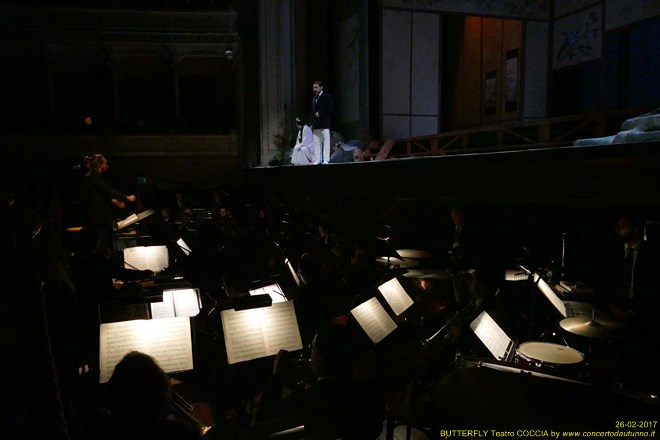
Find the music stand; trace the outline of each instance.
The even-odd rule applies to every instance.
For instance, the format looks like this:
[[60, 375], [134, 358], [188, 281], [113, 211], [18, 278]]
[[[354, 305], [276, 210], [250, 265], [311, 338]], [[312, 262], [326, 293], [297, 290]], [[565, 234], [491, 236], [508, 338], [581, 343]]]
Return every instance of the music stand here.
[[188, 371], [193, 369], [192, 338], [190, 318], [185, 317], [139, 320], [133, 320], [120, 322], [101, 324], [99, 336], [99, 360], [100, 374], [99, 381], [103, 383], [108, 381], [117, 363], [128, 353], [132, 351], [139, 351], [152, 356], [163, 370], [167, 373], [173, 372]]
[[[228, 363], [232, 364], [261, 358], [277, 354], [281, 350], [293, 351], [302, 350], [303, 346], [293, 303], [288, 301], [274, 304], [268, 307], [250, 308], [241, 310], [237, 308], [221, 310], [221, 318]], [[247, 298], [265, 297], [270, 301], [270, 295], [247, 296]]]

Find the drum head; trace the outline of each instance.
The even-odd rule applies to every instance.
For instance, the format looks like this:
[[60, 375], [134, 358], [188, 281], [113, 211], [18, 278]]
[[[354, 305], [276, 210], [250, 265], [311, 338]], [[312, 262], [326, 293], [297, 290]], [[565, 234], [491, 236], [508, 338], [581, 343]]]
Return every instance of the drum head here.
[[538, 342], [525, 342], [518, 347], [518, 351], [529, 358], [544, 362], [559, 364], [576, 364], [582, 362], [584, 359], [584, 354], [576, 350], [566, 346], [552, 343]]

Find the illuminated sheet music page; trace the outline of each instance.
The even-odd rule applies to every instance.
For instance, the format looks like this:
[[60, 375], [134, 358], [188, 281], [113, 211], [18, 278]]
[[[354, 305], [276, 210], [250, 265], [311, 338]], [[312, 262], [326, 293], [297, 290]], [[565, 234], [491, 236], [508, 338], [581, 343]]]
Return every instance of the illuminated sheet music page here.
[[200, 310], [200, 305], [198, 291], [195, 289], [177, 289], [172, 291], [175, 312], [176, 317], [193, 317], [198, 315]]
[[381, 293], [395, 314], [398, 316], [415, 303], [412, 300], [398, 280], [399, 279], [394, 278], [389, 281], [379, 286], [378, 289]]
[[518, 269], [508, 269], [506, 270], [505, 271], [505, 281], [527, 281], [529, 277], [528, 272], [527, 274], [524, 270]]
[[221, 311], [221, 317], [228, 360], [229, 364], [252, 360], [276, 354], [281, 349], [292, 351], [300, 350], [303, 348], [293, 302], [280, 302], [268, 307], [237, 311], [233, 310], [225, 310]]
[[172, 318], [176, 316], [174, 305], [173, 295], [172, 291], [163, 291], [162, 302], [154, 302], [150, 303], [151, 315], [152, 319]]
[[270, 285], [248, 291], [251, 296], [266, 294], [270, 296], [273, 304], [287, 301], [287, 298], [283, 292], [279, 284], [275, 283]]
[[190, 254], [192, 251], [186, 242], [181, 238], [179, 238], [176, 242], [177, 245], [179, 246], [186, 256], [190, 255]]
[[558, 296], [554, 291], [551, 286], [547, 284], [545, 280], [537, 274], [535, 274], [534, 279], [539, 289], [544, 295], [551, 303], [564, 317], [568, 316], [565, 304]]
[[504, 360], [508, 349], [513, 342], [485, 310], [476, 319], [471, 322], [470, 327], [478, 337], [484, 344], [497, 360]]
[[355, 318], [371, 340], [375, 345], [397, 328], [396, 324], [387, 313], [378, 300], [374, 297], [351, 310], [351, 313]]
[[137, 215], [133, 213], [127, 217], [117, 222], [117, 229], [119, 230], [124, 228], [139, 221], [139, 219]]
[[117, 222], [117, 229], [120, 230], [137, 222], [146, 218], [155, 213], [154, 209], [148, 209], [137, 214], [134, 213], [123, 219]]
[[193, 317], [198, 315], [200, 310], [199, 296], [197, 290], [192, 289], [171, 289], [163, 291], [163, 301], [150, 303], [151, 313], [151, 317], [154, 319], [173, 317]]
[[155, 210], [150, 208], [141, 212], [138, 214], [137, 215], [138, 220], [142, 220], [154, 214], [155, 212]]
[[169, 260], [167, 246], [163, 245], [157, 246], [139, 246], [123, 249], [124, 257], [125, 267], [129, 269], [146, 270], [150, 270], [156, 273], [160, 272], [169, 266]]
[[162, 369], [166, 372], [188, 371], [193, 369], [192, 343], [190, 323], [189, 317], [125, 321], [100, 325], [100, 383], [104, 383], [109, 380], [117, 363], [128, 353], [132, 351], [139, 351], [153, 357]]

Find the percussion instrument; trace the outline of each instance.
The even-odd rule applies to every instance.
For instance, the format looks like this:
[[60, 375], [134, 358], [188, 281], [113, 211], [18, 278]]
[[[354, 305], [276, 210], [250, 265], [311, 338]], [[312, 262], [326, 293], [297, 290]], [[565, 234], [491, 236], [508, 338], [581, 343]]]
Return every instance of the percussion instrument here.
[[426, 258], [430, 258], [432, 255], [430, 252], [422, 250], [412, 249], [397, 249], [396, 252], [403, 258], [422, 259]]
[[429, 315], [434, 315], [445, 310], [448, 305], [453, 303], [454, 291], [451, 273], [443, 269], [408, 269], [402, 275], [403, 279], [401, 279], [402, 285], [427, 317]]
[[411, 268], [416, 267], [420, 264], [418, 261], [408, 258], [403, 258], [401, 259], [394, 257], [381, 256], [376, 258], [377, 263], [383, 265], [396, 266], [402, 268]]
[[498, 361], [493, 359], [477, 358], [459, 355], [456, 360], [457, 366], [460, 368], [484, 368], [503, 372], [525, 374], [532, 376], [571, 382], [577, 382], [575, 380], [561, 376], [554, 375], [540, 372], [535, 369], [527, 369], [520, 366], [502, 361]]
[[545, 342], [530, 341], [520, 344], [516, 351], [516, 363], [541, 369], [545, 368], [554, 369], [558, 369], [566, 365], [571, 365], [578, 364], [584, 361], [584, 354], [574, 349], [564, 345]]
[[622, 325], [616, 322], [605, 320], [598, 320], [587, 317], [575, 317], [573, 318], [566, 318], [560, 321], [560, 326], [565, 330], [576, 335], [594, 338], [611, 338], [615, 336], [623, 329]]
[[412, 269], [404, 273], [403, 277], [416, 279], [427, 280], [451, 280], [451, 273], [444, 269]]

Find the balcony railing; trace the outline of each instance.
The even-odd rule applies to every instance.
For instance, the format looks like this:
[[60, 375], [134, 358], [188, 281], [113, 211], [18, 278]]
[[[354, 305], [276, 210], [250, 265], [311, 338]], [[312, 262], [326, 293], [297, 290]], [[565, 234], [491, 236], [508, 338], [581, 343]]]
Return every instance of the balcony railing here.
[[[571, 145], [578, 139], [602, 137], [617, 134], [621, 129], [622, 122], [629, 118], [641, 115], [651, 109], [636, 109], [608, 112], [602, 112], [527, 121], [506, 123], [469, 129], [452, 131], [425, 136], [397, 140], [383, 143], [371, 142], [364, 156], [384, 159], [478, 153], [558, 147]], [[380, 149], [389, 148], [387, 152]]]

